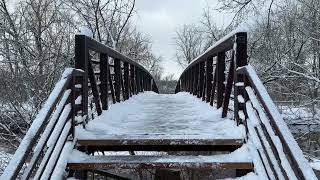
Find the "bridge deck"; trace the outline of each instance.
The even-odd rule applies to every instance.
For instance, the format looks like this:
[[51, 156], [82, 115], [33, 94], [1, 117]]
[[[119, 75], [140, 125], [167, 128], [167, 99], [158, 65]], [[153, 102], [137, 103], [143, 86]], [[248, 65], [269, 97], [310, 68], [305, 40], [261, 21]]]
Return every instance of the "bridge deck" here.
[[102, 115], [89, 122], [86, 129], [77, 129], [77, 133], [78, 139], [110, 139], [110, 135], [115, 139], [125, 139], [124, 137], [136, 139], [181, 139], [179, 140], [188, 139], [243, 139], [245, 133], [243, 126], [237, 126], [234, 120], [226, 118], [221, 118], [221, 109], [215, 109], [211, 106], [203, 102], [197, 98], [187, 93], [170, 94], [158, 94], [151, 92], [147, 92], [137, 95], [126, 101], [121, 103], [112, 105], [108, 111], [104, 111]]

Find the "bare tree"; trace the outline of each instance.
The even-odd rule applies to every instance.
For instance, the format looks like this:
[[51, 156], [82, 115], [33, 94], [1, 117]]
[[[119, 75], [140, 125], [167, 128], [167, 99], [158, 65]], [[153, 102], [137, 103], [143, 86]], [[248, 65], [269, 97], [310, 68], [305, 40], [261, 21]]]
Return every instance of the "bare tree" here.
[[160, 77], [162, 72], [160, 64], [161, 58], [154, 55], [151, 50], [151, 42], [146, 36], [136, 30], [134, 25], [130, 25], [130, 19], [134, 12], [135, 0], [94, 0], [90, 1], [78, 0], [70, 0], [66, 1], [58, 0], [22, 0], [12, 4], [13, 8], [8, 9], [8, 0], [0, 0], [0, 87], [1, 85], [0, 93], [4, 96], [0, 96], [0, 142], [5, 141], [8, 147], [14, 148], [24, 134], [58, 79], [63, 69], [72, 64], [74, 54], [73, 47], [74, 43], [73, 34], [77, 33], [79, 28], [83, 26], [89, 27], [94, 33], [95, 38], [99, 41], [118, 50], [126, 54], [142, 64], [155, 75]]
[[203, 52], [204, 41], [203, 37], [204, 37], [202, 32], [198, 26], [192, 24], [190, 25], [183, 25], [183, 27], [177, 30], [174, 38], [176, 47], [176, 57], [177, 61], [183, 68], [187, 66], [189, 63]]
[[72, 56], [72, 39], [70, 35], [72, 31], [69, 25], [68, 12], [63, 9], [62, 1], [46, 0], [28, 0], [19, 2], [15, 5], [14, 9], [10, 11], [6, 0], [1, 0], [0, 5], [0, 14], [1, 18], [0, 31], [0, 76], [1, 90], [4, 95], [0, 99], [1, 105], [0, 134], [1, 140], [7, 140], [9, 146], [15, 146], [15, 144], [26, 131], [35, 115], [53, 87], [63, 68], [69, 64]]
[[79, 24], [90, 28], [94, 34], [94, 37], [99, 41], [116, 49], [117, 49], [118, 44], [121, 40], [123, 31], [128, 23], [134, 12], [135, 0], [94, 0], [90, 1], [84, 0], [68, 0], [67, 4], [70, 8], [74, 10], [79, 17], [77, 25]]

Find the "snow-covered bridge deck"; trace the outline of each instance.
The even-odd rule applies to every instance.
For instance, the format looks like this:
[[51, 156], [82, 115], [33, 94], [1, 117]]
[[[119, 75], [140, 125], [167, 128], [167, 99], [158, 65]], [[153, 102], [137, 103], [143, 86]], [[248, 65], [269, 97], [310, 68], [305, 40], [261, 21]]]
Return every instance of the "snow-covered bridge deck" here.
[[245, 129], [243, 125], [237, 126], [235, 121], [228, 118], [221, 118], [221, 109], [216, 109], [204, 102], [188, 93], [168, 94], [159, 94], [152, 92], [144, 92], [134, 96], [128, 100], [117, 104], [113, 104], [109, 110], [104, 112], [93, 120], [88, 123], [85, 129], [77, 129], [76, 132], [79, 139], [93, 139], [107, 137], [119, 138], [123, 139], [124, 137], [136, 139], [142, 138], [175, 139], [237, 139], [242, 140], [245, 136]]

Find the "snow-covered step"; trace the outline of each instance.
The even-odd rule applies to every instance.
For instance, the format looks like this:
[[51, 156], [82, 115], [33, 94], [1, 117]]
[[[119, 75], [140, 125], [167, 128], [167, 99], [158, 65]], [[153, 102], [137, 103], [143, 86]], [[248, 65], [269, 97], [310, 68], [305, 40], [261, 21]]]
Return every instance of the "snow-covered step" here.
[[137, 168], [148, 169], [165, 168], [182, 169], [186, 168], [191, 169], [232, 169], [253, 170], [253, 163], [249, 160], [236, 158], [231, 155], [227, 154], [228, 155], [221, 155], [199, 156], [175, 156], [171, 155], [163, 156], [136, 156], [138, 155], [130, 156], [91, 156], [79, 158], [71, 158], [68, 163], [68, 167], [73, 170], [82, 170], [105, 169], [139, 169]]
[[90, 149], [94, 150], [125, 151], [131, 150], [140, 151], [232, 151], [240, 147], [244, 143], [244, 139], [218, 139], [214, 137], [200, 135], [170, 134], [140, 134], [135, 135], [129, 134], [131, 135], [104, 135], [101, 137], [92, 136], [84, 137], [78, 139], [78, 146], [85, 146]]
[[225, 169], [252, 170], [253, 166], [252, 157], [247, 144], [243, 144], [240, 148], [232, 152], [224, 154], [210, 155], [167, 155], [163, 154], [153, 155], [119, 155], [91, 156], [77, 150], [73, 150], [68, 159], [68, 167], [73, 170], [82, 170], [105, 169], [134, 169], [139, 168], [152, 169], [161, 168], [186, 169], [184, 168], [193, 169]]

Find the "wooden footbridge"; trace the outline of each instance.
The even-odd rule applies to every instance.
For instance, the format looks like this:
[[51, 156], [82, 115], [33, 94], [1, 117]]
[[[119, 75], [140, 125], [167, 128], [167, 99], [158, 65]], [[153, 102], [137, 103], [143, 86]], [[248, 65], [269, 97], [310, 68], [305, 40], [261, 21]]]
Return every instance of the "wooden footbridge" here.
[[[75, 67], [66, 69], [41, 110], [26, 134], [12, 159], [0, 179], [65, 179], [73, 177], [79, 179], [102, 178], [123, 179], [182, 179], [183, 172], [196, 170], [222, 173], [227, 172], [227, 178], [241, 177], [245, 179], [299, 179], [310, 180], [317, 179], [313, 171], [252, 66], [247, 64], [247, 33], [238, 31], [227, 35], [190, 63], [180, 76], [175, 90], [176, 94], [168, 95], [157, 94], [158, 90], [156, 83], [152, 76], [145, 68], [124, 55], [84, 35], [75, 35]], [[145, 169], [156, 173], [152, 177], [146, 178], [140, 175]], [[136, 171], [138, 176], [129, 175]], [[218, 177], [208, 176], [210, 180]], [[127, 176], [122, 174], [127, 172]]]

